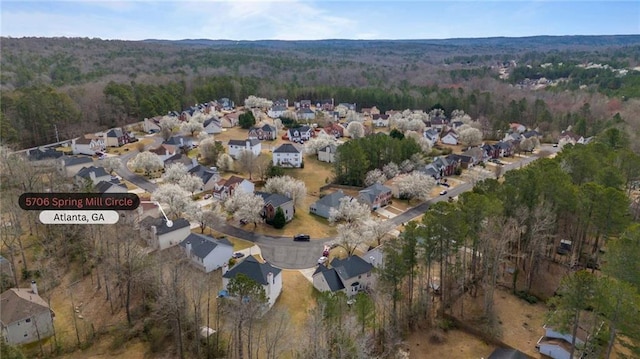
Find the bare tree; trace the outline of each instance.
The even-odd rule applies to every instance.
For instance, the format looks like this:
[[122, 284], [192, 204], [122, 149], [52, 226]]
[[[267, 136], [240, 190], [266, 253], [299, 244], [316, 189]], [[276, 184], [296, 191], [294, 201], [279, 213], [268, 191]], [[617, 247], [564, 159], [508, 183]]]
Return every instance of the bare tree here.
[[218, 162], [217, 160], [216, 164], [219, 170], [223, 172], [227, 172], [233, 170], [234, 166], [234, 162], [232, 157], [226, 153], [222, 153], [218, 158]]
[[180, 127], [182, 132], [190, 133], [192, 137], [196, 133], [194, 132], [199, 132], [204, 130], [203, 123], [193, 119], [193, 118], [186, 122], [183, 122]]
[[294, 206], [299, 208], [303, 206], [307, 193], [306, 185], [303, 181], [287, 176], [277, 176], [268, 179], [264, 187], [265, 191], [271, 193], [276, 193], [287, 196], [293, 200]]
[[251, 150], [246, 149], [242, 149], [237, 156], [236, 163], [240, 171], [245, 172], [249, 174], [249, 179], [252, 180], [252, 174], [255, 168], [257, 157]]
[[224, 147], [220, 142], [215, 140], [213, 136], [210, 136], [200, 141], [198, 149], [200, 154], [202, 158], [206, 163], [210, 163], [217, 164], [218, 159], [224, 152]]

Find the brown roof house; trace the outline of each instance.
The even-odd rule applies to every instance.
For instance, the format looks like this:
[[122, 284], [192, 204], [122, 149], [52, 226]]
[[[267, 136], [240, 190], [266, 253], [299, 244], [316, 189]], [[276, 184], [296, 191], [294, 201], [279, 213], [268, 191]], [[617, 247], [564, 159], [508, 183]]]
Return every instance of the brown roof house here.
[[53, 335], [53, 320], [54, 314], [45, 300], [42, 299], [38, 294], [36, 283], [33, 281], [30, 288], [12, 288], [0, 294], [0, 326], [3, 340], [12, 345], [26, 344], [47, 338]]

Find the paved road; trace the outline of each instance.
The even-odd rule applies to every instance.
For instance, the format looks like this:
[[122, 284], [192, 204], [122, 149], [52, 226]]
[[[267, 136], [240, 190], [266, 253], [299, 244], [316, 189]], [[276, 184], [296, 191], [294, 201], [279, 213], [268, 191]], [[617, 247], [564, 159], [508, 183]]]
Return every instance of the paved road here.
[[[259, 246], [263, 257], [274, 266], [285, 269], [301, 269], [312, 268], [317, 264], [317, 260], [321, 255], [324, 244], [335, 239], [325, 238], [313, 239], [309, 242], [294, 242], [291, 237], [273, 237], [252, 232], [253, 225], [248, 224], [241, 228], [225, 224], [215, 229], [227, 235], [253, 242]], [[456, 196], [473, 188], [473, 183], [466, 182], [448, 190], [448, 194], [431, 199], [418, 205], [389, 220], [398, 225], [408, 222], [426, 212], [432, 203], [448, 199], [449, 196]], [[124, 165], [117, 173], [125, 179], [152, 193], [157, 186], [141, 176], [134, 174], [126, 168], [126, 162], [138, 152], [138, 151], [121, 156]], [[538, 156], [529, 156], [516, 162], [503, 165], [504, 172], [519, 168], [536, 160]], [[559, 149], [548, 145], [543, 145], [539, 151], [543, 150], [552, 153], [557, 153]], [[161, 143], [162, 139], [156, 136], [154, 147]]]
[[[156, 190], [158, 186], [150, 181], [144, 177], [136, 174], [130, 171], [127, 166], [128, 161], [139, 153], [135, 150], [129, 152], [126, 154], [119, 156], [122, 163], [121, 167], [116, 171], [119, 176], [128, 181], [150, 193]], [[154, 136], [150, 137], [154, 140], [153, 144], [148, 146], [147, 148], [155, 148], [161, 144], [163, 140], [160, 136]]]

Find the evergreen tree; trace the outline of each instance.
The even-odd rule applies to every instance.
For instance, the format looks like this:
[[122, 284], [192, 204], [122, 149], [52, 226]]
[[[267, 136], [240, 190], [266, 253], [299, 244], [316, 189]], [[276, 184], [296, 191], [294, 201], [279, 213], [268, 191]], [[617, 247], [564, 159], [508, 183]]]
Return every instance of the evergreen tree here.
[[281, 207], [278, 207], [275, 214], [272, 224], [274, 228], [279, 229], [283, 228], [286, 224], [286, 220], [284, 212]]

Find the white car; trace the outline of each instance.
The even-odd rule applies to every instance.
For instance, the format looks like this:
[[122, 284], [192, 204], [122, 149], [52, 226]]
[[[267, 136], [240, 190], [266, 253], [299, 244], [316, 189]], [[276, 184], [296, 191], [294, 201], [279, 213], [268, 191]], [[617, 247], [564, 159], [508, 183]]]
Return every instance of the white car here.
[[207, 194], [203, 197], [205, 200], [210, 198], [213, 196], [210, 194]]
[[448, 193], [447, 190], [444, 190], [439, 193], [441, 195], [446, 195]]
[[324, 264], [328, 259], [327, 257], [323, 256], [319, 258], [317, 263], [320, 264]]

